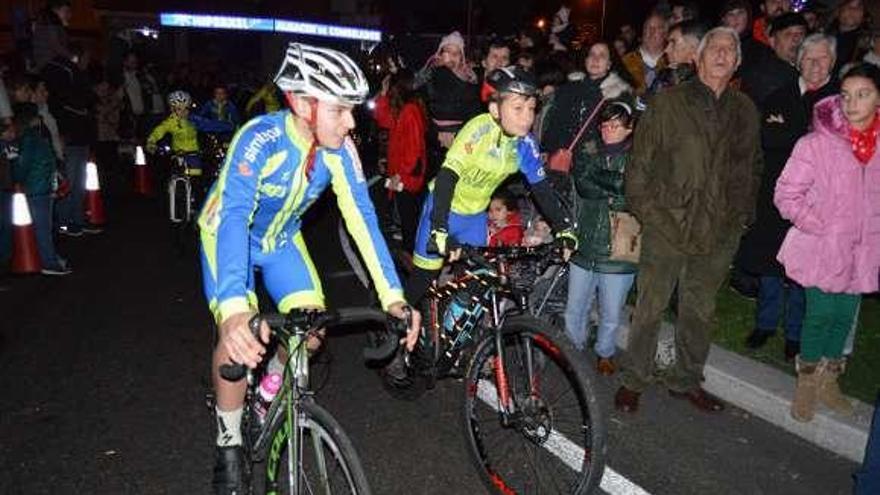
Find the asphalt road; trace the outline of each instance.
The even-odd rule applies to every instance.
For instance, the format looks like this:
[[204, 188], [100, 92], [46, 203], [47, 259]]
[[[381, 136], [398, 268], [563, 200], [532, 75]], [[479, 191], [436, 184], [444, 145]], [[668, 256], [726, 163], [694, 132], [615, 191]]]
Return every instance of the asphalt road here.
[[[200, 273], [195, 253], [176, 254], [156, 202], [123, 199], [107, 202], [111, 224], [103, 235], [60, 240], [60, 250], [71, 259], [75, 273], [63, 278], [33, 277], [0, 279], [0, 421], [0, 494], [209, 494], [213, 438], [211, 418], [205, 405], [212, 332], [200, 285]], [[657, 390], [644, 394], [642, 410], [633, 417], [609, 416], [609, 466], [631, 483], [612, 493], [689, 494], [848, 494], [855, 464], [813, 446], [734, 407], [715, 417], [703, 414]], [[314, 372], [323, 379], [317, 399], [345, 426], [363, 461], [375, 494], [469, 494], [484, 493], [465, 451], [459, 420], [462, 394], [460, 382], [445, 381], [417, 402], [398, 402], [386, 396], [375, 374], [360, 362], [363, 333], [351, 328], [331, 334], [324, 360]], [[316, 214], [307, 233], [331, 306], [361, 304], [370, 300], [339, 255], [334, 216]], [[616, 379], [598, 381], [603, 403], [609, 411]]]

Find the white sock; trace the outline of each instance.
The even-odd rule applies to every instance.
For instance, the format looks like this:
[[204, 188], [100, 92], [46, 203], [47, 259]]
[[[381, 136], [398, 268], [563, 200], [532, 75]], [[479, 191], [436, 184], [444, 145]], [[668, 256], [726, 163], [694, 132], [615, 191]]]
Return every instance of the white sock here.
[[267, 366], [267, 373], [275, 373], [283, 376], [284, 368], [284, 363], [281, 362], [277, 351], [269, 362]]
[[219, 408], [215, 407], [217, 423], [217, 434], [216, 445], [222, 447], [242, 445], [241, 426], [241, 421], [243, 408], [227, 411], [220, 410]]

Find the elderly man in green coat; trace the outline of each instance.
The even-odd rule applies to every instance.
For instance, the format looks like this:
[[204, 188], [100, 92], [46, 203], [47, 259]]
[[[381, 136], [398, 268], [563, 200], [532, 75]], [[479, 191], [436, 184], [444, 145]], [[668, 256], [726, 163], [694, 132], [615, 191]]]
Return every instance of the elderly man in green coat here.
[[[715, 309], [715, 296], [723, 282], [743, 231], [752, 220], [762, 165], [759, 136], [759, 114], [748, 97], [728, 85], [741, 60], [738, 35], [730, 28], [720, 27], [708, 32], [699, 45], [697, 67], [698, 77], [654, 96], [635, 133], [632, 161], [626, 171], [626, 202], [643, 225], [643, 246], [639, 268], [638, 295], [628, 350], [623, 359], [623, 385], [614, 397], [617, 410], [634, 413], [638, 408], [640, 394], [652, 381], [662, 381], [673, 397], [688, 400], [701, 411], [720, 412], [725, 405], [702, 388], [703, 370], [710, 346], [710, 328]], [[662, 378], [655, 375], [654, 359], [662, 316], [677, 285], [679, 298], [675, 337], [676, 363]]]

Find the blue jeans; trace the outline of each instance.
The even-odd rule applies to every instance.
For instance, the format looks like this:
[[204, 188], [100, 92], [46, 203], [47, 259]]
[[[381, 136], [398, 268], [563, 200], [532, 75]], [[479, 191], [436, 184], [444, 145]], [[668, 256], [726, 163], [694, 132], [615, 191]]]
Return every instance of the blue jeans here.
[[880, 396], [878, 396], [875, 407], [872, 424], [866, 449], [864, 461], [861, 469], [854, 474], [855, 482], [854, 495], [867, 495], [880, 493]]
[[568, 297], [565, 313], [566, 333], [577, 349], [583, 350], [586, 345], [588, 336], [589, 315], [598, 289], [599, 311], [600, 319], [596, 344], [594, 350], [599, 357], [608, 358], [614, 355], [616, 350], [616, 334], [621, 322], [622, 309], [635, 278], [635, 274], [614, 274], [600, 273], [584, 269], [570, 262]]
[[37, 245], [41, 262], [43, 268], [58, 268], [59, 264], [59, 259], [54, 246], [52, 213], [53, 199], [50, 193], [44, 195], [28, 196], [28, 203], [32, 218]]
[[791, 281], [786, 281], [783, 277], [763, 276], [760, 279], [760, 286], [757, 303], [756, 318], [756, 329], [769, 333], [775, 333], [781, 312], [784, 312], [785, 340], [800, 341], [800, 337], [805, 310], [805, 301], [804, 288]]
[[64, 147], [66, 155], [65, 163], [66, 176], [70, 183], [70, 193], [58, 202], [57, 211], [59, 224], [68, 227], [70, 232], [79, 232], [85, 224], [84, 213], [85, 175], [85, 165], [88, 159], [89, 151], [88, 146], [73, 145]]

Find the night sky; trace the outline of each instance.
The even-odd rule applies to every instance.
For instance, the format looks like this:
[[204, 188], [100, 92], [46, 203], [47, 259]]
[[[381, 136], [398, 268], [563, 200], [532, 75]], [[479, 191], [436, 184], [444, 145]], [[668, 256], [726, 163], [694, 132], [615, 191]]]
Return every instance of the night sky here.
[[[466, 28], [468, 0], [448, 0], [441, 2], [414, 2], [410, 0], [383, 0], [383, 10], [388, 13], [386, 26], [392, 30], [431, 32], [441, 33], [457, 29], [463, 32]], [[550, 19], [562, 2], [558, 0], [470, 0], [473, 9], [475, 33], [490, 33], [495, 32], [508, 34], [517, 26], [532, 24], [540, 17]], [[653, 6], [657, 5], [657, 0], [606, 0], [606, 24], [610, 31], [625, 22], [639, 22]], [[575, 0], [570, 3], [573, 7], [573, 17], [598, 24], [601, 18], [602, 0]], [[699, 4], [713, 20], [722, 0], [699, 0]]]

